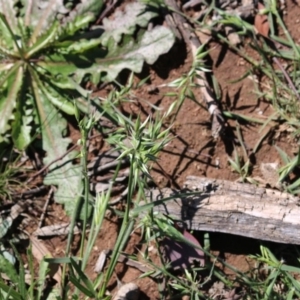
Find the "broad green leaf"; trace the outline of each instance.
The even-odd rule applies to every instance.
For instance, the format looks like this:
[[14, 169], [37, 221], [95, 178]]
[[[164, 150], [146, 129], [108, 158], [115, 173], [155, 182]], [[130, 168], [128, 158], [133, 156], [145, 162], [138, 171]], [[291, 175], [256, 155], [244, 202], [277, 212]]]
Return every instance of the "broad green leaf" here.
[[[57, 186], [57, 190], [55, 193], [55, 201], [64, 205], [65, 206], [65, 210], [68, 215], [72, 215], [75, 207], [75, 199], [81, 192], [80, 188], [81, 184], [81, 166], [71, 164], [73, 160], [77, 155], [77, 152], [73, 152], [57, 163], [53, 164], [44, 180], [44, 185], [53, 185]], [[70, 142], [69, 139], [58, 138], [57, 131], [55, 127], [60, 124], [63, 119], [57, 111], [53, 112], [51, 119], [51, 123], [46, 125], [48, 127], [53, 130], [53, 137], [55, 137], [55, 143], [51, 145], [51, 136], [47, 135], [45, 130], [43, 133], [43, 147], [47, 152], [47, 156], [44, 160], [45, 164], [58, 158], [58, 153], [61, 157], [67, 150], [66, 141]], [[55, 112], [56, 116], [53, 115]]]
[[12, 123], [12, 138], [14, 142], [14, 144], [19, 150], [23, 150], [30, 144], [31, 140], [31, 131], [32, 127], [30, 124], [33, 120], [33, 110], [29, 108], [26, 104], [26, 96], [24, 93], [23, 96], [19, 101], [17, 104], [16, 111], [14, 115], [14, 120]]
[[62, 94], [61, 96], [57, 90], [56, 92], [56, 90], [45, 82], [45, 85], [41, 84], [40, 87], [39, 87], [43, 94], [47, 95], [47, 99], [54, 105], [61, 110], [67, 114], [72, 115], [74, 115], [75, 112], [73, 103], [68, 100], [69, 99], [65, 97], [64, 98]]
[[73, 54], [74, 53], [78, 54], [86, 52], [91, 49], [94, 49], [99, 46], [100, 42], [101, 42], [101, 38], [98, 39], [85, 40], [81, 40], [76, 43], [73, 43], [66, 49], [67, 53]]
[[22, 84], [23, 74], [23, 67], [21, 63], [18, 63], [14, 66], [12, 71], [7, 79], [7, 93], [6, 97], [2, 97], [0, 100], [0, 112], [1, 116], [0, 121], [0, 134], [2, 134], [6, 132], [7, 126], [8, 121], [12, 118], [12, 114], [14, 107], [15, 109], [17, 97]]
[[13, 29], [7, 21], [5, 17], [2, 20], [4, 23], [8, 31], [10, 36], [11, 36], [11, 40], [13, 41], [14, 46], [14, 50], [16, 54], [16, 57], [19, 58], [21, 57], [24, 58], [24, 54], [22, 45], [22, 39], [18, 31]]
[[17, 55], [16, 49], [15, 48], [15, 44], [8, 27], [7, 24], [7, 22], [4, 15], [1, 12], [0, 15], [0, 32], [2, 40], [2, 41], [0, 44], [0, 53], [10, 55], [10, 56]]
[[12, 123], [12, 137], [14, 144], [19, 150], [23, 150], [30, 144], [31, 140], [31, 131], [32, 127], [30, 124], [33, 120], [33, 109], [28, 106], [29, 101], [26, 101], [27, 97], [25, 93], [26, 89], [23, 82], [25, 76], [23, 75], [19, 93], [18, 96], [19, 97], [14, 114], [14, 120]]
[[91, 67], [86, 69], [78, 69], [75, 73], [75, 79], [77, 82], [81, 82], [83, 77], [87, 74], [91, 74], [93, 83], [97, 83], [100, 79], [99, 74], [100, 72], [106, 74], [104, 78], [108, 81], [114, 80], [123, 69], [128, 69], [137, 73], [141, 72], [144, 61], [145, 61], [149, 64], [153, 64], [158, 58], [161, 55], [168, 52], [174, 43], [175, 39], [173, 33], [167, 28], [163, 26], [157, 26], [151, 31], [147, 31], [143, 34], [140, 34], [136, 40], [127, 35], [123, 40], [122, 45], [118, 45], [111, 37], [108, 44], [108, 54], [102, 59], [97, 59], [97, 63]]
[[40, 74], [46, 74], [47, 72], [52, 73], [49, 75], [53, 76], [53, 79], [58, 75], [60, 74], [64, 76], [68, 76], [74, 72], [79, 68], [81, 67], [80, 63], [82, 62], [83, 66], [89, 66], [91, 65], [89, 61], [78, 55], [78, 62], [77, 67], [74, 62], [75, 56], [75, 55], [53, 54], [54, 55], [45, 56], [44, 60], [42, 61], [37, 62], [35, 66], [37, 70]]
[[[62, 89], [76, 90], [79, 94], [80, 95], [86, 98], [89, 97], [90, 93], [91, 93], [90, 91], [83, 88], [80, 84], [76, 83], [73, 79], [69, 77], [64, 77], [66, 78], [61, 78], [59, 81], [55, 82], [55, 86]], [[73, 114], [75, 113], [74, 110], [74, 106], [72, 115]]]
[[[82, 29], [87, 26], [94, 19], [94, 15], [90, 13], [83, 16], [77, 16], [73, 23], [68, 23], [63, 27], [56, 19], [53, 23], [43, 34], [43, 35], [39, 37], [36, 43], [34, 43], [26, 54], [26, 57], [31, 57], [35, 53], [43, 49], [46, 53], [46, 49], [50, 48], [57, 48], [58, 53], [64, 53], [62, 52], [68, 53], [72, 51], [64, 50], [67, 44], [70, 48], [70, 46], [80, 44], [80, 36], [74, 42], [74, 34], [80, 29]], [[98, 46], [100, 42], [98, 40], [97, 44]], [[92, 38], [89, 42], [93, 41]]]
[[123, 34], [126, 35], [131, 35], [135, 32], [137, 24], [142, 27], [146, 27], [149, 21], [150, 20], [158, 15], [157, 13], [152, 10], [148, 9], [147, 8], [146, 4], [139, 2], [133, 2], [125, 6], [124, 12], [117, 10], [114, 14], [112, 19], [105, 18], [103, 21], [103, 26], [105, 31], [101, 37], [102, 39], [102, 44], [106, 46], [108, 42], [111, 37], [115, 40], [116, 44], [120, 42]]
[[34, 30], [30, 38], [29, 45], [34, 45], [37, 41], [39, 36], [43, 35], [53, 23], [57, 18], [57, 14], [66, 14], [69, 10], [64, 7], [64, 0], [51, 0], [47, 1], [39, 0], [34, 1], [27, 1], [32, 3], [30, 8], [29, 7], [30, 4], [27, 4], [29, 9], [31, 9], [30, 20], [30, 25], [33, 25]]
[[9, 0], [11, 1], [4, 0], [0, 0], [0, 11], [4, 16], [12, 31], [16, 34], [18, 34], [19, 33], [17, 20], [16, 15], [17, 10], [16, 9], [15, 5], [17, 1], [15, 0]]
[[103, 5], [103, 1], [99, 0], [91, 0], [87, 1], [82, 0], [81, 3], [78, 3], [75, 8], [71, 11], [69, 17], [65, 18], [63, 22], [66, 24], [70, 24], [74, 22], [78, 16], [83, 16], [87, 14], [87, 13], [92, 14], [96, 17], [97, 16], [99, 15], [99, 11], [100, 12]]
[[39, 38], [37, 42], [35, 42], [31, 48], [30, 48], [26, 54], [26, 58], [29, 58], [34, 54], [44, 48], [45, 49], [50, 46], [52, 42], [54, 42], [57, 37], [59, 28], [59, 24], [56, 20], [52, 25], [43, 35], [43, 36]]
[[[62, 138], [67, 129], [67, 123], [66, 121], [48, 99], [47, 95], [42, 93], [39, 87], [42, 85], [39, 79], [35, 75], [33, 83], [32, 81], [35, 99], [37, 104], [40, 118], [40, 124], [42, 128], [43, 148], [47, 153], [47, 155], [44, 159], [44, 164], [46, 165], [63, 156], [66, 152], [71, 141], [71, 138]], [[81, 166], [73, 165], [73, 160], [78, 154], [74, 151], [67, 155], [62, 159], [51, 165], [48, 173], [44, 180], [44, 184], [57, 186], [57, 190], [55, 193], [55, 201], [64, 205], [67, 214], [72, 216], [75, 206], [75, 200], [81, 192], [80, 188], [81, 184]]]
[[[94, 21], [95, 17], [94, 13], [88, 12], [81, 15], [73, 15], [75, 16], [71, 22], [69, 18], [64, 19], [63, 22], [64, 22], [61, 26], [60, 36], [60, 40], [64, 40], [65, 38], [69, 38], [75, 34], [78, 30], [81, 30], [87, 27], [88, 27], [89, 23], [93, 21]], [[102, 1], [98, 1], [99, 3]], [[73, 41], [74, 43], [74, 38]]]

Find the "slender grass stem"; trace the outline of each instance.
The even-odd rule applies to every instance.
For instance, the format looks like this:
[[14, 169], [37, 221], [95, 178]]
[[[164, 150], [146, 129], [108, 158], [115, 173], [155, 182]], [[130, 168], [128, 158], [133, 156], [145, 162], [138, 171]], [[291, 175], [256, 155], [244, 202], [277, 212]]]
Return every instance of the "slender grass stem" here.
[[129, 215], [134, 189], [134, 173], [133, 162], [130, 166], [128, 188], [129, 186], [128, 192], [126, 206], [121, 227], [112, 253], [111, 258], [110, 264], [107, 271], [105, 275], [104, 281], [99, 293], [99, 298], [104, 297], [106, 290], [107, 285], [115, 269], [118, 259], [120, 252], [124, 247], [127, 240], [132, 230], [134, 223], [132, 219], [130, 222]]
[[[82, 259], [84, 255], [84, 248], [87, 224], [88, 214], [89, 189], [89, 182], [87, 166], [88, 153], [87, 152], [87, 143], [89, 130], [85, 128], [82, 125], [82, 141], [81, 162], [83, 169], [83, 179], [84, 199], [84, 204], [83, 208], [84, 214], [82, 230], [80, 248], [80, 258]], [[83, 267], [82, 265], [82, 270], [84, 270]]]
[[[93, 247], [101, 229], [101, 228], [105, 214], [110, 198], [113, 185], [119, 173], [121, 166], [122, 163], [123, 162], [119, 161], [113, 177], [110, 183], [110, 186], [107, 193], [106, 194], [104, 198], [98, 199], [98, 201], [103, 200], [103, 203], [100, 203], [99, 207], [96, 205], [94, 209], [100, 208], [102, 212], [94, 211], [94, 215], [88, 240], [86, 248], [86, 250], [83, 257], [82, 264], [82, 270], [84, 270]], [[99, 218], [95, 217], [95, 215], [99, 215]]]

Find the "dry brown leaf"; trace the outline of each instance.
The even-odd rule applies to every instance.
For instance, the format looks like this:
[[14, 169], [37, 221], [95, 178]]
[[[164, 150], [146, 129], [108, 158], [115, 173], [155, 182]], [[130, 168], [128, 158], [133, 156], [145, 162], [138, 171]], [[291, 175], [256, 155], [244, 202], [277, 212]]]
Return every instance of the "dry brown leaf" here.
[[[70, 223], [63, 223], [59, 224], [46, 226], [39, 228], [32, 233], [35, 236], [47, 236], [62, 235], [66, 235], [69, 233], [70, 227]], [[73, 234], [77, 234], [80, 233], [80, 230], [76, 225], [73, 229]]]
[[277, 160], [276, 162], [270, 163], [261, 163], [260, 166], [260, 170], [262, 174], [264, 181], [272, 187], [275, 187], [280, 188], [279, 177], [279, 163]]
[[238, 300], [240, 299], [245, 295], [241, 294], [237, 294], [236, 292], [236, 288], [231, 289], [233, 290], [227, 291], [224, 293], [224, 300]]
[[30, 200], [26, 200], [25, 202], [21, 202], [20, 200], [20, 202], [16, 204], [11, 207], [11, 211], [10, 216], [12, 219], [16, 219], [21, 213], [23, 213], [24, 210], [28, 208], [27, 207], [33, 202]]
[[[30, 238], [32, 246], [32, 254], [38, 261], [39, 263], [45, 256], [49, 257], [53, 257], [52, 256], [46, 247], [41, 241], [36, 238], [32, 236], [30, 236]], [[49, 275], [55, 279], [60, 286], [61, 280], [61, 275], [62, 277], [61, 270], [58, 264], [49, 264], [49, 266], [50, 270]]]
[[[265, 37], [268, 37], [270, 27], [268, 22], [268, 18], [267, 15], [264, 15], [257, 13], [255, 17], [254, 24], [255, 27], [258, 33]], [[258, 4], [258, 10], [262, 10], [266, 7], [263, 4], [259, 3]]]
[[94, 268], [94, 272], [98, 273], [102, 272], [108, 255], [110, 254], [110, 250], [102, 250], [100, 254]]

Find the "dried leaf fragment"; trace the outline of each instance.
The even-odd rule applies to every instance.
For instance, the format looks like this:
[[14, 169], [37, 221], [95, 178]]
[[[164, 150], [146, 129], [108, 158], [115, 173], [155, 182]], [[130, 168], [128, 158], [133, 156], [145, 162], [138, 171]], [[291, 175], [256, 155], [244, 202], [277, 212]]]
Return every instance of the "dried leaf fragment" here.
[[[171, 265], [174, 270], [181, 269], [185, 269], [191, 267], [195, 261], [199, 263], [203, 267], [205, 263], [203, 251], [195, 248], [183, 242], [176, 241], [166, 236], [161, 242], [162, 251], [168, 261], [170, 261]], [[201, 246], [197, 239], [190, 233], [184, 229], [182, 233], [186, 240], [196, 245]]]
[[[60, 224], [45, 226], [41, 228], [39, 228], [33, 232], [33, 235], [38, 236], [47, 236], [62, 235], [66, 235], [69, 233], [70, 229], [70, 224], [68, 223], [62, 223]], [[73, 234], [77, 234], [80, 233], [80, 229], [76, 226], [74, 226], [73, 230]]]
[[103, 250], [100, 254], [94, 268], [94, 272], [98, 273], [102, 272], [108, 255], [109, 255], [111, 251], [109, 250]]
[[[32, 236], [30, 236], [30, 238], [32, 246], [32, 255], [39, 261], [37, 262], [41, 262], [45, 256], [49, 257], [53, 257], [52, 256], [49, 251], [44, 245], [41, 241], [36, 238]], [[62, 277], [61, 271], [59, 265], [55, 264], [50, 264], [49, 266], [50, 270], [49, 275], [55, 279], [58, 283], [59, 285], [61, 282], [61, 275]]]

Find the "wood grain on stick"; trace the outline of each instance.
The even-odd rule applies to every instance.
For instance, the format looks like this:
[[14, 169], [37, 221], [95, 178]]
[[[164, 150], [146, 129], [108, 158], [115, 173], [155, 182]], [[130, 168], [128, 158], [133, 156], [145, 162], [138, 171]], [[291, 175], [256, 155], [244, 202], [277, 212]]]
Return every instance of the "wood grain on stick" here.
[[221, 232], [276, 242], [294, 244], [300, 244], [300, 198], [277, 190], [262, 188], [249, 184], [189, 176], [185, 183], [183, 192], [199, 192], [199, 194], [181, 197], [179, 192], [167, 188], [160, 190], [153, 190], [147, 194], [150, 199], [150, 194], [153, 201], [174, 195], [175, 198], [157, 206], [153, 210], [172, 216], [176, 219], [184, 222], [188, 229], [216, 232]]

